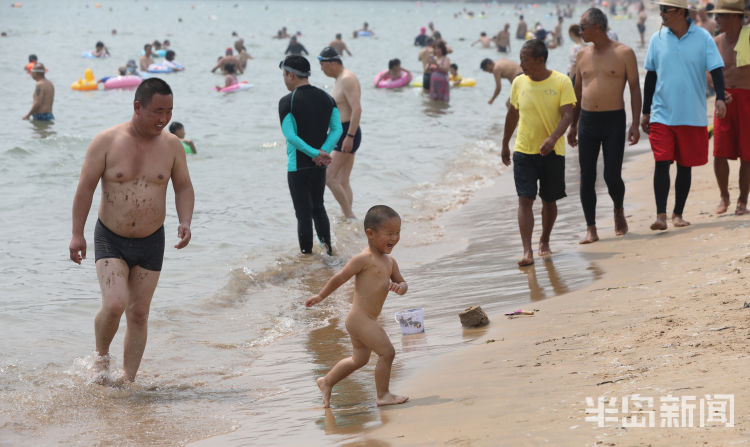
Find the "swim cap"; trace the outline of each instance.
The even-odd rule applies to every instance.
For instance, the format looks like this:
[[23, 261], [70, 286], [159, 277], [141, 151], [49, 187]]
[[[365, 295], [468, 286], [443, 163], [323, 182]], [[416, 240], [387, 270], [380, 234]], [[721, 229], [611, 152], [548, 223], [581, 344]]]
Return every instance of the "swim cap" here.
[[340, 56], [337, 50], [334, 47], [328, 46], [322, 50], [317, 58], [322, 62], [337, 61], [341, 62]]
[[233, 51], [231, 47], [227, 47], [225, 51], [225, 55], [232, 55], [233, 53]]
[[310, 72], [310, 65], [308, 60], [302, 56], [296, 55], [290, 55], [280, 62], [279, 67], [280, 68], [296, 75], [303, 77], [309, 77], [311, 73]]

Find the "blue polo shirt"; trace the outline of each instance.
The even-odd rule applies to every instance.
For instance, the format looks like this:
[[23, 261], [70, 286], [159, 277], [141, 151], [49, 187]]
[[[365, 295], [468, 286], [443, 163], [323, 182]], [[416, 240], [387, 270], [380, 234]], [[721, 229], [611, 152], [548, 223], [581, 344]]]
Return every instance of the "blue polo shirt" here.
[[663, 28], [652, 36], [645, 61], [646, 71], [656, 71], [657, 81], [651, 109], [650, 121], [670, 125], [707, 126], [706, 105], [706, 71], [724, 67], [723, 60], [713, 39], [707, 31], [697, 26], [690, 19], [687, 33], [679, 39], [669, 28]]

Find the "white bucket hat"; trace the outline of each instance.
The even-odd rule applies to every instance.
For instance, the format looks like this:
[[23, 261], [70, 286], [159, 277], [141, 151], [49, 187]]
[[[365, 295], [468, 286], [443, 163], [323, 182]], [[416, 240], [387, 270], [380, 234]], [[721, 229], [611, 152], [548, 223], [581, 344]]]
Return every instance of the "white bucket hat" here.
[[667, 6], [679, 8], [684, 9], [689, 9], [688, 0], [657, 0], [653, 1], [654, 4]]

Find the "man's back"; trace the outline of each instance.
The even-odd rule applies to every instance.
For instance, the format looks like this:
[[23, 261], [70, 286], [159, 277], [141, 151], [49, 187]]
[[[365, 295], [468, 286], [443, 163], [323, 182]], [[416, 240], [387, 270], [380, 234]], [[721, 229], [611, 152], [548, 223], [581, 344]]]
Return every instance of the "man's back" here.
[[[302, 85], [280, 99], [279, 104], [279, 116], [282, 126], [290, 113], [296, 128], [296, 133], [301, 139], [314, 148], [321, 148], [327, 137], [331, 116], [336, 105], [332, 97], [319, 88], [309, 85]], [[290, 171], [295, 171], [300, 169], [316, 167], [312, 159], [301, 151], [291, 150], [288, 146], [289, 164]]]
[[45, 78], [43, 78], [37, 82], [36, 86], [39, 96], [40, 105], [39, 110], [35, 112], [39, 114], [47, 113], [51, 113], [52, 111], [54, 99], [54, 87], [51, 81]]

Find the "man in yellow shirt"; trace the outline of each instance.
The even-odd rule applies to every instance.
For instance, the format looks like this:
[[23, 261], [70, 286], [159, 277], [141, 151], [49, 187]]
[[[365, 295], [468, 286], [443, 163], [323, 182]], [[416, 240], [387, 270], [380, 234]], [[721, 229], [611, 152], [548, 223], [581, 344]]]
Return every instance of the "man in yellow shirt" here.
[[557, 216], [556, 201], [566, 196], [565, 189], [565, 142], [563, 137], [573, 118], [573, 110], [576, 100], [572, 84], [567, 75], [546, 68], [547, 47], [541, 40], [533, 39], [525, 42], [520, 53], [520, 61], [524, 74], [516, 77], [512, 83], [509, 109], [506, 116], [501, 156], [504, 164], [509, 167], [511, 160], [509, 142], [518, 124], [518, 131], [513, 152], [514, 178], [519, 201], [518, 220], [524, 254], [518, 262], [519, 267], [534, 263], [531, 242], [534, 223], [533, 204], [537, 194], [537, 182], [539, 195], [542, 200], [542, 233], [539, 244], [539, 256], [547, 256], [551, 254], [549, 243], [551, 231]]

